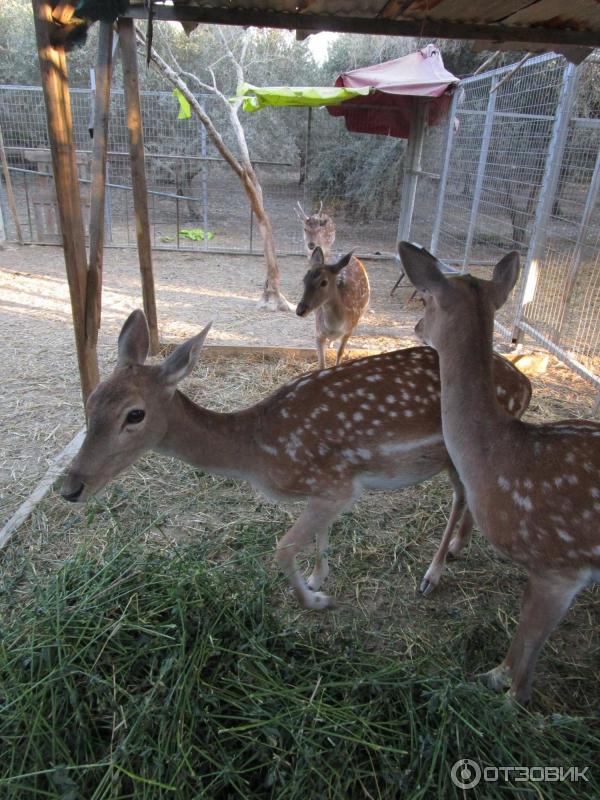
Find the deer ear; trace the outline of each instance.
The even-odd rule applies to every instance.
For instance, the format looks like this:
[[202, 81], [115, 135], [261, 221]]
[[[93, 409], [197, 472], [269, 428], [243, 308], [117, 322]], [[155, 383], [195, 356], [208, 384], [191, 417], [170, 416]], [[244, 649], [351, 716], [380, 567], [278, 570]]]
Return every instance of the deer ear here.
[[123, 366], [134, 364], [142, 365], [145, 362], [149, 348], [149, 333], [145, 315], [142, 310], [137, 309], [130, 314], [123, 326], [119, 335], [118, 342], [118, 349], [117, 366]]
[[492, 296], [495, 307], [498, 309], [505, 303], [517, 282], [520, 268], [520, 257], [518, 251], [512, 251], [502, 258], [495, 266], [491, 282]]
[[315, 268], [324, 266], [325, 262], [323, 252], [320, 246], [314, 248], [311, 254], [310, 262], [314, 269]]
[[353, 250], [341, 257], [337, 262], [333, 264], [327, 265], [328, 270], [334, 274], [338, 274], [350, 261], [353, 255], [354, 250]]
[[201, 333], [193, 337], [176, 348], [161, 365], [161, 374], [168, 384], [175, 385], [192, 372], [196, 364], [205, 340], [212, 325], [211, 321], [202, 331]]
[[417, 290], [422, 293], [429, 292], [434, 294], [443, 291], [449, 284], [439, 267], [439, 263], [435, 257], [425, 249], [405, 241], [398, 244], [398, 250], [406, 275]]

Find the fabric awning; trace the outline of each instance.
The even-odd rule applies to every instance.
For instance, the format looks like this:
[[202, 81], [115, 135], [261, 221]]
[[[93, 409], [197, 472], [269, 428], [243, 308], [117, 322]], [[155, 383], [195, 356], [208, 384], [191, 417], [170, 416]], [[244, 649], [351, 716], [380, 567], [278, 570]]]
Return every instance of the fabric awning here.
[[318, 106], [338, 104], [352, 98], [364, 98], [369, 95], [370, 90], [369, 86], [348, 88], [344, 87], [291, 87], [287, 86], [265, 87], [257, 87], [247, 83], [242, 83], [237, 87], [236, 98], [243, 97], [242, 107], [244, 111], [253, 112], [268, 106]]
[[408, 138], [410, 130], [410, 121], [415, 98], [431, 98], [428, 109], [428, 122], [430, 126], [436, 125], [447, 115], [453, 90], [459, 82], [458, 78], [445, 69], [440, 51], [430, 43], [425, 48], [403, 57], [368, 67], [357, 69], [341, 74], [336, 81], [336, 86], [351, 89], [373, 87], [368, 96], [348, 100], [343, 105], [327, 109], [332, 116], [344, 116], [348, 131]]

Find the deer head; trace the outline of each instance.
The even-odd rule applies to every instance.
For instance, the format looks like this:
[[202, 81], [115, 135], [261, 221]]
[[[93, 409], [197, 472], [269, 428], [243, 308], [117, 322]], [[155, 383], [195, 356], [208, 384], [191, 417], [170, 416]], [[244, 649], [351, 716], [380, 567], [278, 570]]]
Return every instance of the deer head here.
[[296, 309], [297, 316], [302, 317], [315, 310], [334, 297], [338, 293], [337, 277], [343, 268], [348, 264], [352, 257], [353, 251], [349, 252], [334, 263], [326, 264], [322, 248], [318, 246], [312, 252], [310, 260], [310, 268], [303, 279], [304, 287], [303, 295]]
[[[448, 330], [453, 330], [457, 336], [472, 336], [465, 321], [473, 318], [473, 309], [477, 309], [477, 318], [474, 322], [479, 330], [484, 329], [486, 337], [491, 340], [494, 314], [506, 301], [517, 281], [519, 273], [519, 253], [515, 251], [509, 253], [496, 264], [491, 280], [483, 280], [470, 275], [447, 278], [443, 273], [439, 262], [429, 251], [407, 242], [401, 242], [398, 247], [400, 256], [408, 277], [423, 298], [425, 305], [423, 317], [414, 329], [422, 341], [438, 349], [443, 343], [448, 334]], [[442, 308], [445, 314], [439, 313]]]
[[157, 447], [164, 436], [167, 428], [167, 409], [179, 382], [191, 372], [197, 361], [201, 348], [210, 328], [210, 324], [199, 334], [176, 348], [170, 356], [159, 365], [145, 365], [149, 344], [148, 328], [143, 312], [136, 310], [126, 320], [118, 340], [118, 357], [115, 369], [108, 379], [100, 383], [88, 399], [86, 408], [88, 423], [86, 436], [79, 452], [67, 471], [61, 490], [62, 497], [73, 502], [82, 502], [100, 490], [115, 476], [134, 463], [144, 451]]
[[303, 224], [304, 240], [309, 254], [313, 252], [316, 247], [321, 247], [325, 254], [329, 254], [334, 243], [336, 234], [335, 225], [332, 219], [329, 215], [322, 213], [322, 208], [323, 204], [321, 200], [319, 211], [311, 215], [306, 215], [299, 202], [298, 205], [298, 215]]

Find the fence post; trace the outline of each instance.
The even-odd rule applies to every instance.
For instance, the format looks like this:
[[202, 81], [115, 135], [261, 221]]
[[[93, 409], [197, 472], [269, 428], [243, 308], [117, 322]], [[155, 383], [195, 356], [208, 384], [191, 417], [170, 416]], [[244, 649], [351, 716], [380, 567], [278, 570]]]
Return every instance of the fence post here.
[[430, 251], [435, 254], [437, 250], [447, 183], [454, 136], [454, 121], [458, 102], [459, 94], [463, 90], [457, 87], [454, 93], [451, 104], [448, 117], [448, 127], [444, 150], [442, 171], [440, 177], [440, 182], [438, 188], [438, 197], [430, 245]]
[[418, 179], [418, 173], [421, 168], [421, 162], [427, 113], [429, 105], [428, 98], [420, 97], [415, 97], [411, 116], [409, 137], [407, 149], [402, 187], [401, 207], [398, 228], [398, 241], [409, 240], [414, 208]]
[[463, 261], [463, 273], [469, 265], [470, 257], [481, 197], [486, 168], [487, 164], [487, 160], [493, 126], [497, 92], [489, 92], [486, 111], [482, 141], [477, 170], [473, 197], [465, 246]]
[[581, 261], [582, 252], [600, 188], [600, 148], [596, 158], [593, 174], [587, 194], [581, 222], [579, 227], [570, 267], [562, 297], [559, 302], [559, 307], [557, 313], [557, 329], [555, 341], [558, 345], [564, 324], [566, 313], [574, 288]]
[[143, 303], [150, 334], [150, 355], [156, 355], [159, 351], [159, 342], [154, 280], [152, 264], [147, 186], [145, 172], [145, 162], [138, 75], [136, 37], [133, 20], [121, 17], [118, 21], [118, 29], [123, 75], [123, 81], [130, 154], [138, 252], [142, 282]]
[[513, 343], [517, 343], [522, 339], [523, 333], [519, 326], [524, 315], [524, 308], [533, 298], [537, 276], [538, 263], [542, 256], [546, 245], [548, 223], [552, 210], [569, 130], [570, 116], [576, 92], [579, 69], [567, 62], [563, 75], [563, 79], [551, 136], [548, 148], [538, 199], [532, 236], [530, 241], [518, 295], [512, 333]]

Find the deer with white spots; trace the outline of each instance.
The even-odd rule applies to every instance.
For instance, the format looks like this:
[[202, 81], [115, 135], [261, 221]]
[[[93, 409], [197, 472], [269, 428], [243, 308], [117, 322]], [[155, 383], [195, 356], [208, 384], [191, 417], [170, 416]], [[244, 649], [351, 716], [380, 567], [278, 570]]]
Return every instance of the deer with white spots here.
[[347, 342], [368, 305], [370, 297], [370, 289], [367, 273], [361, 261], [350, 252], [333, 262], [326, 263], [322, 248], [318, 245], [312, 252], [310, 259], [310, 267], [303, 280], [304, 284], [303, 295], [296, 309], [297, 315], [303, 317], [314, 311], [315, 315], [316, 343], [319, 370], [326, 366], [326, 347], [329, 342], [338, 341], [336, 365], [340, 363]]
[[416, 330], [422, 339], [438, 351], [440, 365], [442, 426], [446, 447], [465, 488], [467, 503], [479, 527], [493, 546], [529, 573], [517, 630], [503, 662], [484, 676], [491, 687], [497, 690], [509, 687], [509, 695], [523, 704], [530, 699], [533, 675], [539, 652], [580, 591], [600, 579], [600, 424], [592, 421], [572, 420], [537, 425], [525, 423], [510, 416], [497, 400], [492, 342], [494, 312], [503, 305], [516, 283], [519, 271], [519, 253], [511, 252], [496, 265], [492, 279], [487, 281], [469, 275], [447, 279], [435, 258], [425, 250], [403, 242], [398, 247], [408, 277], [424, 298], [426, 311]]
[[303, 233], [305, 245], [309, 255], [319, 245], [326, 257], [330, 256], [332, 247], [335, 240], [336, 232], [335, 224], [330, 216], [322, 212], [323, 204], [321, 200], [319, 210], [316, 214], [306, 215], [299, 202], [297, 203], [298, 209], [298, 216], [303, 225]]
[[[148, 330], [144, 313], [136, 310], [128, 317], [119, 336], [117, 364], [112, 374], [96, 388], [87, 401], [88, 430], [80, 451], [69, 468], [61, 491], [67, 501], [85, 501], [149, 449], [177, 457], [208, 472], [241, 478], [274, 501], [306, 500], [306, 508], [277, 545], [277, 559], [300, 603], [306, 608], [326, 608], [330, 599], [319, 591], [328, 573], [328, 527], [368, 489], [385, 490], [407, 487], [447, 469], [454, 487], [453, 506], [443, 538], [423, 588], [430, 589], [438, 582], [448, 547], [457, 554], [467, 542], [471, 531], [471, 515], [465, 507], [463, 490], [443, 444], [439, 407], [439, 381], [437, 357], [432, 348], [416, 347], [361, 359], [341, 366], [306, 374], [292, 381], [252, 407], [231, 413], [215, 413], [194, 403], [178, 390], [176, 385], [194, 369], [209, 327], [174, 350], [162, 363], [146, 365]], [[495, 381], [503, 389], [502, 402], [514, 404], [513, 413], [523, 413], [531, 395], [529, 380], [503, 358], [494, 357]], [[307, 583], [299, 570], [295, 559], [301, 549], [316, 540], [317, 562]], [[454, 527], [462, 514], [463, 519], [458, 534], [451, 540]]]

